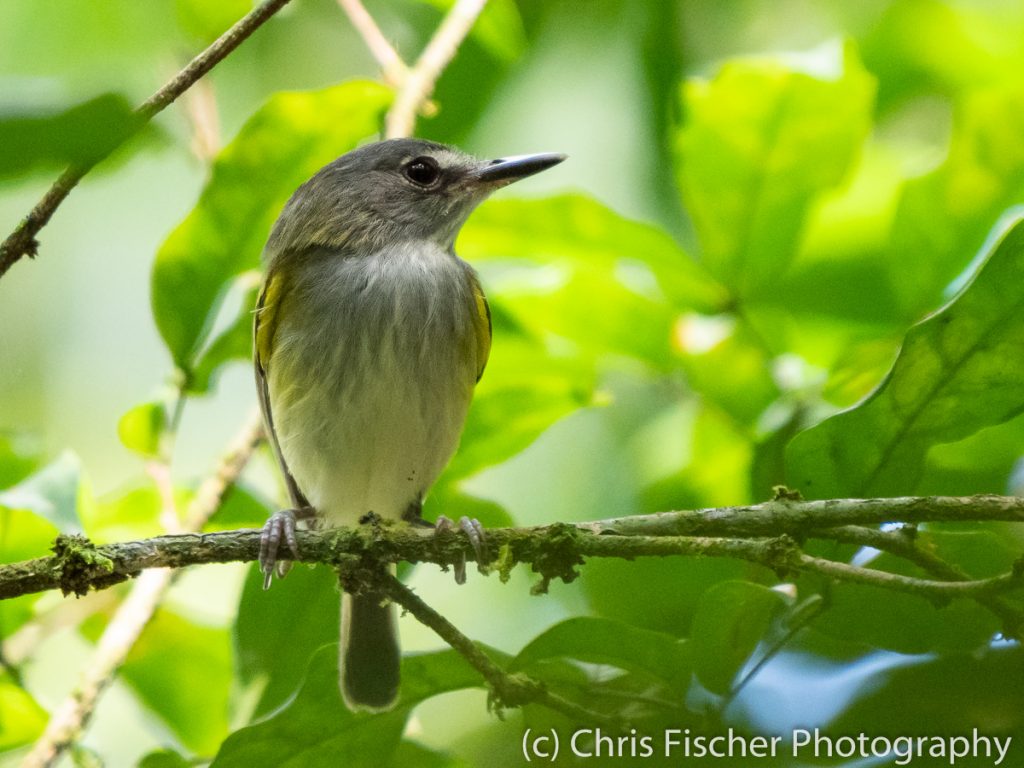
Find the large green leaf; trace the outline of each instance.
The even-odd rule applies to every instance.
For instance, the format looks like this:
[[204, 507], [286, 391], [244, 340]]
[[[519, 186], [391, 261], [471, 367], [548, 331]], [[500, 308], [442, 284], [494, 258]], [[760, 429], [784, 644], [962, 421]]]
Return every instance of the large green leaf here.
[[190, 373], [232, 279], [244, 271], [258, 267], [260, 253], [275, 217], [294, 190], [318, 169], [376, 132], [382, 111], [390, 99], [390, 92], [376, 83], [353, 81], [318, 91], [277, 93], [246, 122], [234, 140], [219, 154], [197, 206], [165, 242], [158, 253], [152, 277], [152, 304], [157, 326], [178, 368]]
[[0, 432], [0, 488], [6, 488], [21, 481], [37, 468], [42, 458], [39, 446], [35, 440], [26, 435], [10, 432]]
[[458, 654], [451, 650], [404, 657], [402, 665], [402, 681], [399, 701], [393, 710], [377, 715], [351, 713], [342, 703], [338, 689], [337, 644], [322, 647], [312, 658], [302, 687], [291, 701], [267, 720], [234, 732], [223, 744], [210, 768], [250, 768], [262, 765], [272, 765], [281, 768], [336, 768], [342, 756], [347, 767], [396, 765], [392, 757], [399, 743], [410, 711], [423, 700], [442, 693], [482, 685], [481, 677]]
[[1024, 223], [1018, 220], [996, 244], [975, 278], [951, 303], [909, 330], [895, 365], [882, 383], [865, 401], [797, 435], [787, 451], [787, 481], [810, 497], [881, 496], [913, 493], [922, 474], [925, 455], [931, 446], [963, 439], [984, 427], [1005, 422], [1024, 410], [1024, 312]]
[[5, 115], [0, 118], [0, 145], [5, 149], [0, 155], [0, 178], [14, 176], [30, 171], [75, 164], [88, 165], [103, 157], [128, 137], [139, 123], [129, 102], [120, 94], [105, 94], [54, 114], [41, 114]]
[[0, 508], [30, 511], [53, 524], [62, 533], [82, 533], [82, 525], [79, 514], [79, 506], [84, 492], [81, 481], [81, 464], [76, 455], [66, 451], [54, 461], [34, 474], [26, 478], [16, 485], [0, 492]]
[[8, 671], [0, 671], [0, 752], [33, 742], [41, 733], [47, 722], [46, 712], [24, 688], [15, 683]]
[[121, 671], [122, 676], [138, 693], [147, 706], [162, 719], [189, 748], [201, 753], [210, 753], [216, 748], [228, 732], [228, 700], [231, 683], [231, 652], [228, 632], [224, 629], [203, 626], [164, 609], [160, 609], [133, 647]]
[[775, 612], [784, 606], [785, 600], [781, 594], [764, 586], [744, 581], [726, 581], [713, 586], [703, 594], [693, 620], [690, 645], [696, 676], [709, 691], [723, 695], [729, 692], [736, 676], [767, 632]]
[[512, 661], [509, 666], [510, 671], [526, 670], [538, 662], [557, 657], [566, 657], [596, 664], [609, 664], [631, 671], [641, 671], [665, 681], [681, 695], [685, 694], [691, 675], [691, 663], [687, 644], [670, 635], [634, 627], [618, 621], [595, 617], [578, 617], [565, 620], [543, 632], [527, 644]]
[[269, 590], [263, 590], [263, 576], [254, 564], [247, 576], [234, 629], [234, 638], [238, 676], [244, 685], [255, 686], [261, 692], [253, 714], [257, 718], [269, 714], [286, 701], [299, 687], [312, 655], [321, 646], [338, 641], [340, 593], [335, 572], [326, 566], [311, 567], [297, 564], [285, 578], [275, 580]]
[[679, 185], [702, 247], [702, 260], [711, 272], [743, 297], [769, 290], [796, 254], [806, 214], [819, 195], [841, 183], [868, 132], [874, 85], [871, 76], [865, 71], [850, 44], [839, 54], [815, 51], [812, 71], [802, 71], [784, 59], [744, 59], [728, 61], [712, 80], [693, 80], [684, 85], [684, 124], [677, 141]]
[[725, 301], [725, 293], [691, 257], [687, 254], [664, 232], [652, 226], [627, 219], [601, 204], [581, 195], [563, 195], [533, 200], [501, 199], [489, 201], [471, 216], [456, 242], [458, 253], [471, 262], [499, 259], [525, 259], [538, 264], [582, 265], [611, 273], [619, 266], [633, 262], [651, 269], [663, 292], [676, 306], [709, 311], [720, 309]]
[[1024, 201], [1024, 147], [1019, 140], [1024, 127], [1024, 87], [1013, 85], [990, 88], [967, 94], [955, 105], [953, 132], [945, 162], [933, 171], [907, 183], [895, 219], [886, 258], [893, 275], [889, 281], [905, 311], [918, 314], [935, 305], [948, 285], [968, 264], [983, 245], [993, 226], [1006, 209]]

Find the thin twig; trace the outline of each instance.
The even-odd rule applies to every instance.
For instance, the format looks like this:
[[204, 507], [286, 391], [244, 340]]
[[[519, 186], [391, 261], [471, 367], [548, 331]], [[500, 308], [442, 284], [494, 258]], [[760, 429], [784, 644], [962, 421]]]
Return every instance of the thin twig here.
[[446, 16], [421, 54], [404, 79], [393, 104], [386, 117], [386, 135], [389, 139], [411, 135], [415, 126], [416, 115], [422, 105], [430, 99], [440, 75], [451, 60], [485, 6], [488, 0], [457, 0]]
[[408, 68], [398, 53], [385, 36], [360, 0], [336, 0], [346, 14], [374, 57], [381, 69], [386, 82], [395, 87], [401, 86], [408, 73]]
[[65, 169], [27, 216], [0, 245], [0, 278], [11, 266], [25, 255], [35, 257], [38, 245], [36, 237], [65, 199], [79, 182], [93, 167], [126, 141], [149, 121], [228, 55], [290, 0], [266, 0], [234, 25], [135, 110], [136, 120], [131, 130], [117, 143], [100, 156], [88, 162], [72, 165]]
[[[172, 581], [175, 571], [168, 567], [145, 571], [135, 582], [98, 641], [96, 649], [77, 686], [54, 711], [45, 730], [21, 764], [21, 768], [42, 768], [52, 765], [65, 749], [79, 738], [91, 717], [99, 697], [112, 680], [140, 635], [155, 613]], [[251, 418], [219, 463], [217, 469], [200, 487], [190, 505], [183, 528], [197, 531], [219, 508], [227, 492], [244, 468], [262, 437], [262, 421], [257, 418]]]

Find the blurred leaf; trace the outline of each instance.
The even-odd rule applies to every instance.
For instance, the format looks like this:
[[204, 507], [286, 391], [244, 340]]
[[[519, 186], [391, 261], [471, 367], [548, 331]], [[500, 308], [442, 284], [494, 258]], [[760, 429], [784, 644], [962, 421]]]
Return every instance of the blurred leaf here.
[[785, 605], [785, 598], [779, 593], [766, 587], [746, 581], [726, 581], [712, 586], [702, 596], [693, 620], [690, 644], [695, 672], [702, 685], [714, 693], [725, 695], [731, 690], [733, 681], [767, 632], [775, 613]]
[[248, 571], [233, 632], [238, 678], [245, 685], [262, 688], [254, 713], [255, 719], [267, 715], [283, 704], [299, 687], [312, 655], [321, 646], [338, 641], [340, 596], [335, 572], [329, 567], [295, 566], [285, 579], [275, 580], [270, 590], [263, 590], [263, 576], [255, 564]]
[[691, 661], [687, 645], [673, 636], [631, 626], [618, 621], [594, 617], [578, 617], [565, 620], [545, 631], [528, 643], [510, 663], [508, 670], [512, 672], [529, 669], [538, 662], [557, 657], [568, 657], [595, 664], [609, 664], [625, 670], [644, 672], [664, 681], [681, 694], [688, 688], [691, 674]]
[[340, 755], [345, 757], [345, 765], [354, 768], [392, 765], [391, 758], [398, 746], [409, 712], [423, 700], [445, 692], [482, 685], [481, 677], [455, 652], [450, 650], [404, 657], [402, 665], [402, 682], [398, 704], [392, 711], [375, 715], [351, 713], [342, 703], [338, 689], [337, 644], [332, 644], [317, 651], [310, 661], [308, 673], [297, 695], [285, 706], [268, 719], [234, 732], [222, 745], [210, 768], [251, 768], [258, 765], [273, 765], [279, 768], [337, 768]]
[[884, 256], [893, 274], [889, 281], [907, 315], [914, 318], [938, 303], [951, 282], [967, 267], [991, 234], [992, 228], [1008, 207], [1024, 202], [1024, 147], [1019, 140], [1024, 127], [1024, 86], [1014, 84], [970, 93], [955, 105], [953, 132], [946, 161], [931, 173], [912, 180], [906, 184]]
[[149, 753], [140, 759], [136, 768], [189, 768], [195, 764], [186, 759], [176, 751], [169, 749], [161, 749]]
[[207, 0], [175, 0], [175, 7], [180, 25], [189, 34], [205, 42], [212, 42], [252, 9], [254, 4], [252, 0], [220, 0], [212, 3]]
[[[957, 655], [924, 660], [919, 663], [889, 670], [882, 676], [873, 676], [872, 685], [865, 687], [860, 697], [828, 727], [836, 733], [863, 732], [880, 735], [928, 734], [937, 736], [946, 734], [965, 735], [975, 729], [987, 736], [1012, 734], [1019, 735], [1024, 729], [1024, 661], [1020, 646], [1009, 648], [989, 649], [977, 655]], [[976, 761], [968, 760], [956, 763], [973, 766], [993, 765], [994, 757]]]
[[[28, 510], [11, 509], [0, 504], [0, 563], [13, 563], [33, 558], [51, 555], [50, 548], [59, 532], [52, 523]], [[0, 637], [6, 637], [34, 616], [33, 606], [44, 595], [37, 593], [0, 601]]]
[[131, 685], [148, 707], [168, 725], [187, 747], [199, 753], [212, 753], [228, 732], [228, 700], [232, 674], [230, 639], [227, 630], [203, 626], [164, 609], [159, 609], [131, 650], [121, 671], [123, 678]]
[[702, 593], [712, 585], [725, 580], [742, 578], [746, 569], [742, 563], [724, 559], [645, 558], [634, 561], [622, 561], [610, 559], [594, 560], [581, 570], [581, 580], [591, 608], [602, 616], [679, 637], [689, 637], [691, 625]]
[[491, 357], [472, 404], [459, 448], [441, 479], [441, 483], [453, 483], [489, 466], [499, 463], [521, 451], [559, 418], [589, 403], [593, 387], [593, 370], [578, 360], [548, 354], [538, 342], [524, 337], [502, 338], [495, 329], [496, 340]]
[[719, 279], [743, 297], [768, 291], [796, 253], [807, 213], [819, 194], [841, 183], [869, 131], [874, 83], [849, 43], [838, 56], [830, 50], [818, 50], [801, 62], [810, 72], [780, 59], [729, 60], [712, 81], [692, 80], [684, 88], [685, 122], [678, 136], [678, 182], [701, 243], [703, 264]]
[[37, 441], [26, 435], [13, 432], [0, 432], [0, 489], [7, 488], [21, 481], [37, 468], [43, 458]]
[[48, 714], [25, 689], [17, 685], [6, 670], [0, 670], [0, 752], [32, 743], [40, 736], [48, 720]]
[[787, 474], [790, 486], [800, 488], [808, 498], [888, 496], [913, 493], [922, 474], [925, 455], [930, 446], [962, 439], [982, 428], [1009, 420], [1024, 410], [1024, 359], [1017, 353], [1024, 345], [1024, 315], [1020, 312], [1024, 299], [1024, 225], [1019, 220], [998, 242], [970, 284], [943, 309], [912, 328], [888, 377], [865, 401], [797, 435], [787, 451]]
[[486, 202], [470, 218], [457, 240], [457, 251], [471, 263], [496, 259], [523, 259], [542, 264], [563, 264], [603, 270], [610, 275], [621, 263], [636, 262], [649, 269], [663, 292], [674, 305], [712, 311], [720, 309], [725, 299], [724, 292], [689, 255], [661, 230], [623, 217], [597, 202], [582, 195], [562, 195], [535, 200], [499, 199]]
[[407, 766], [414, 766], [414, 768], [471, 768], [470, 764], [455, 756], [431, 750], [419, 744], [407, 740], [399, 743], [392, 755], [388, 765], [397, 768], [403, 768]]
[[426, 507], [431, 519], [442, 513], [452, 520], [458, 520], [462, 515], [477, 519], [485, 529], [512, 526], [516, 523], [505, 508], [495, 502], [473, 496], [459, 489], [457, 484], [442, 482], [430, 491]]
[[748, 325], [729, 315], [707, 316], [691, 313], [680, 318], [674, 329], [679, 361], [686, 374], [688, 386], [725, 411], [740, 426], [752, 425], [767, 407], [779, 394], [779, 388], [773, 378], [771, 354], [766, 344]]
[[236, 484], [229, 489], [220, 506], [203, 530], [210, 531], [232, 530], [242, 528], [261, 528], [271, 514], [277, 510], [267, 503], [264, 499], [248, 489], [243, 484]]
[[83, 493], [80, 461], [73, 453], [66, 451], [51, 463], [14, 486], [0, 492], [0, 506], [8, 509], [29, 511], [50, 522], [62, 533], [81, 533], [83, 529], [79, 515], [80, 494]]
[[115, 148], [134, 131], [138, 123], [130, 103], [120, 94], [105, 94], [52, 115], [30, 115], [0, 114], [0, 145], [5, 149], [0, 155], [0, 178], [16, 176], [35, 170], [63, 167], [70, 164], [89, 165], [99, 160]]
[[146, 458], [154, 458], [159, 455], [161, 438], [167, 424], [167, 418], [164, 402], [152, 401], [135, 406], [126, 412], [118, 421], [118, 435], [123, 445]]
[[187, 391], [192, 394], [205, 394], [213, 384], [214, 378], [225, 363], [233, 361], [251, 361], [253, 357], [253, 311], [258, 300], [259, 286], [254, 286], [245, 292], [235, 322], [214, 339], [207, 349], [203, 351], [196, 365], [193, 375], [187, 383]]
[[390, 91], [372, 82], [355, 81], [317, 91], [276, 93], [244, 125], [234, 140], [220, 153], [196, 207], [163, 244], [156, 258], [152, 279], [152, 305], [157, 325], [177, 367], [190, 373], [232, 279], [244, 271], [258, 268], [261, 251], [273, 221], [291, 194], [318, 169], [377, 131], [381, 113], [390, 98]]
[[[87, 536], [95, 542], [127, 541], [161, 535], [166, 532], [160, 521], [162, 501], [153, 483], [146, 483], [118, 491], [100, 499], [82, 519]], [[186, 493], [177, 493], [175, 499], [180, 509], [186, 500]]]

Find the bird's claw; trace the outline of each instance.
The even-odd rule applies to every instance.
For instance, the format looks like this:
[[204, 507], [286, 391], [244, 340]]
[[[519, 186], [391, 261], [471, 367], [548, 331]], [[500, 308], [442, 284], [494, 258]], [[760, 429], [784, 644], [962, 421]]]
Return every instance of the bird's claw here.
[[[487, 557], [485, 530], [478, 520], [463, 515], [459, 520], [458, 526], [467, 536], [474, 551], [478, 569], [483, 572]], [[458, 562], [453, 565], [455, 580], [457, 584], [464, 584], [466, 580], [466, 561], [464, 553]], [[455, 526], [451, 519], [441, 514], [437, 519], [435, 526], [436, 533], [454, 530]]]
[[313, 512], [308, 508], [301, 509], [284, 509], [273, 514], [267, 521], [262, 530], [260, 541], [259, 565], [264, 577], [263, 585], [264, 589], [269, 589], [275, 570], [279, 578], [283, 578], [291, 568], [291, 561], [278, 559], [283, 539], [293, 558], [298, 559], [300, 556], [296, 533], [297, 520], [309, 518]]

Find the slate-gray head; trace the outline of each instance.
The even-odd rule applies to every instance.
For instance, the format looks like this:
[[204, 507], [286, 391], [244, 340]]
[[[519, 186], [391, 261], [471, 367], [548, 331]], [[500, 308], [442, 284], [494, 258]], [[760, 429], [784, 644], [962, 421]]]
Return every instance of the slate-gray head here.
[[445, 145], [418, 139], [392, 139], [359, 147], [327, 165], [295, 192], [273, 228], [267, 250], [269, 255], [321, 246], [366, 252], [409, 240], [428, 240], [448, 249], [473, 208], [498, 188], [551, 167], [563, 161], [566, 155], [547, 153], [482, 161]]

